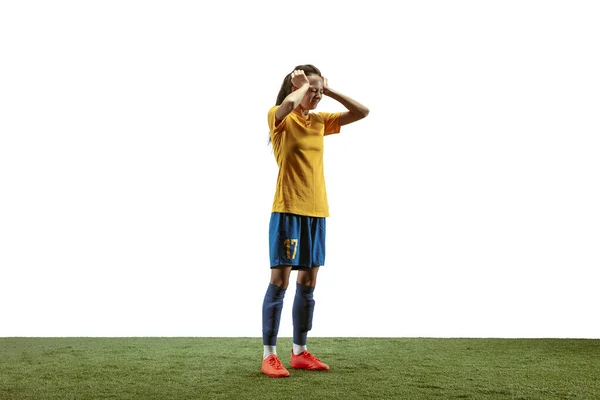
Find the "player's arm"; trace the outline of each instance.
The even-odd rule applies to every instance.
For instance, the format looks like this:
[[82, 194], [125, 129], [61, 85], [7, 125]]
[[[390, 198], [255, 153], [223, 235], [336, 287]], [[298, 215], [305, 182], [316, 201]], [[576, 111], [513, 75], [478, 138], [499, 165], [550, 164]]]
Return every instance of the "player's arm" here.
[[282, 120], [300, 104], [310, 86], [309, 81], [303, 70], [296, 70], [292, 72], [291, 78], [292, 84], [297, 89], [289, 94], [283, 101], [276, 111], [275, 115], [277, 123]]
[[323, 76], [323, 94], [336, 100], [349, 110], [341, 113], [339, 123], [340, 126], [349, 124], [364, 118], [369, 114], [369, 109], [355, 100], [332, 89], [328, 85], [327, 79]]

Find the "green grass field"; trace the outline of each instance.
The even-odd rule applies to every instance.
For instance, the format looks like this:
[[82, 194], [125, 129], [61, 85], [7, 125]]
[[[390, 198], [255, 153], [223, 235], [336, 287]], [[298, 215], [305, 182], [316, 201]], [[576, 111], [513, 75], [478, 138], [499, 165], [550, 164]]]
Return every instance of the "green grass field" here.
[[[0, 399], [283, 399], [544, 399], [600, 399], [600, 340], [542, 339], [314, 338], [309, 338], [309, 349], [332, 367], [326, 372], [291, 370], [291, 378], [274, 379], [261, 374], [262, 343], [260, 338], [151, 338], [0, 338]], [[278, 351], [284, 365], [289, 367], [290, 338], [279, 338]]]

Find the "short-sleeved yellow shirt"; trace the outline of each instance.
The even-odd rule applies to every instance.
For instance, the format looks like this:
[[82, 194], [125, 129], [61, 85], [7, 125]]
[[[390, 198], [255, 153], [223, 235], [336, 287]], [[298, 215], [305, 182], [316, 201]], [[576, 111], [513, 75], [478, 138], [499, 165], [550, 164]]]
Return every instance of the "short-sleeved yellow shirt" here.
[[305, 116], [301, 112], [294, 110], [275, 126], [276, 119], [275, 115], [278, 105], [268, 111], [268, 120], [274, 153], [279, 169], [272, 211], [290, 213], [301, 215], [319, 217], [329, 217], [329, 211], [325, 184], [323, 163], [324, 137], [326, 135], [340, 132], [339, 118], [341, 113], [312, 112]]

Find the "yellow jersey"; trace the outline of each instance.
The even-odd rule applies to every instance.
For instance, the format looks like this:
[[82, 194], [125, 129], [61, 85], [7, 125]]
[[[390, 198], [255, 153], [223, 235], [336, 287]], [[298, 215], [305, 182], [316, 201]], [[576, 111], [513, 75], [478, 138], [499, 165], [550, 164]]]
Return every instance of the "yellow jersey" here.
[[275, 106], [268, 111], [268, 120], [270, 131], [270, 136], [275, 156], [279, 169], [272, 211], [289, 213], [306, 216], [323, 217], [329, 216], [329, 211], [325, 184], [323, 163], [324, 137], [326, 135], [340, 132], [339, 118], [341, 113], [312, 112], [305, 116], [299, 110], [294, 110], [275, 126], [276, 119], [275, 114], [279, 106]]

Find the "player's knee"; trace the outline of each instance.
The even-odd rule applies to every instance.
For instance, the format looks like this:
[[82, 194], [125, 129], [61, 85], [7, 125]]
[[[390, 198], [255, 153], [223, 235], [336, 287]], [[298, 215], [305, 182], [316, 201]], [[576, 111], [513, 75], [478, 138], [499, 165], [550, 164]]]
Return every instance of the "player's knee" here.
[[314, 288], [316, 285], [316, 275], [302, 271], [298, 274], [298, 277], [297, 282], [302, 285], [308, 287]]
[[279, 266], [271, 269], [271, 274], [270, 283], [283, 289], [287, 289], [289, 282], [289, 278], [291, 270], [291, 267], [285, 266]]
[[316, 279], [309, 277], [303, 277], [298, 279], [298, 283], [299, 283], [304, 286], [313, 287], [317, 286], [316, 285]]
[[271, 278], [271, 279], [270, 283], [283, 289], [287, 289], [289, 283], [289, 279], [288, 279], [281, 277], [274, 277], [276, 278]]

